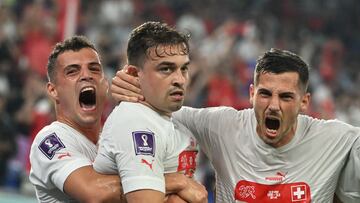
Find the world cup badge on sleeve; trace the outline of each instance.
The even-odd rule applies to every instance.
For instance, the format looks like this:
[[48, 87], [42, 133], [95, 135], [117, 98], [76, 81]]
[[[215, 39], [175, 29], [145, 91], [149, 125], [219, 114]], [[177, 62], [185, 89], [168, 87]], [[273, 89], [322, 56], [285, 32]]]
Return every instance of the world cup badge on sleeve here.
[[134, 131], [136, 132], [132, 132], [133, 139], [135, 151], [136, 156], [137, 155], [148, 155], [155, 156], [155, 138], [154, 133], [146, 131]]
[[66, 147], [65, 146], [61, 141], [60, 138], [55, 134], [57, 133], [52, 133], [44, 138], [40, 143], [38, 148], [39, 148], [42, 153], [49, 159], [51, 160], [55, 155], [56, 152]]

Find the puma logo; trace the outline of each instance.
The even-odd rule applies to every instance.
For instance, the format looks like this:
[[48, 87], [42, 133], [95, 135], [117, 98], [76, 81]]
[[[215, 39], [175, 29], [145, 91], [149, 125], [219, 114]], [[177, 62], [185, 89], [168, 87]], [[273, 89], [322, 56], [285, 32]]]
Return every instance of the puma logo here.
[[141, 159], [141, 163], [143, 163], [147, 165], [152, 171], [153, 167], [152, 169], [153, 165], [154, 160], [150, 161], [152, 162], [150, 163], [144, 159]]
[[287, 172], [278, 171], [280, 172], [276, 172], [276, 176], [273, 176], [265, 177], [265, 180], [275, 182], [280, 182], [284, 181], [285, 177], [286, 179]]
[[286, 173], [284, 172], [280, 172], [282, 171], [275, 173], [279, 176], [285, 177], [287, 175], [287, 171]]
[[62, 158], [67, 156], [70, 157], [71, 157], [70, 153], [68, 152], [64, 153], [59, 153], [58, 159], [62, 159]]

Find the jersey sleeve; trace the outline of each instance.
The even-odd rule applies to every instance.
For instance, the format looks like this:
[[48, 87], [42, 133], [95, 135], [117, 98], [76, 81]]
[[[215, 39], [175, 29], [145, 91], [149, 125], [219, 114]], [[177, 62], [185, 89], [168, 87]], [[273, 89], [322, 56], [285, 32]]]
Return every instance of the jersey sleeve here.
[[78, 168], [92, 164], [90, 159], [83, 154], [76, 145], [76, 140], [71, 138], [72, 136], [61, 134], [65, 132], [46, 130], [39, 133], [35, 139], [31, 147], [30, 157], [31, 165], [30, 180], [33, 184], [50, 189], [55, 187], [62, 191], [63, 191], [64, 182], [70, 174]]
[[173, 118], [177, 121], [181, 123], [187, 128], [189, 129], [201, 147], [201, 148], [210, 160], [213, 158], [212, 155], [217, 153], [211, 153], [217, 151], [221, 151], [222, 146], [220, 146], [222, 142], [219, 140], [223, 139], [221, 132], [232, 122], [227, 122], [238, 112], [234, 109], [229, 107], [217, 107], [203, 108], [199, 109], [188, 107], [182, 107], [181, 109], [173, 114]]
[[95, 170], [100, 171], [106, 170], [104, 165], [101, 163], [108, 163], [113, 162], [115, 165], [121, 178], [124, 194], [135, 190], [150, 189], [165, 193], [165, 188], [163, 158], [163, 153], [165, 149], [163, 142], [166, 141], [160, 138], [157, 132], [158, 126], [154, 126], [154, 122], [152, 122], [142, 116], [135, 117], [135, 112], [127, 117], [118, 112], [114, 112], [107, 120], [102, 131], [98, 154], [95, 160], [94, 165]]
[[[350, 153], [347, 161], [340, 175], [339, 182], [338, 182], [336, 194], [343, 201], [341, 202], [352, 203], [356, 203], [360, 202], [360, 137], [355, 141], [355, 142]], [[360, 136], [360, 131], [359, 130], [359, 134]]]

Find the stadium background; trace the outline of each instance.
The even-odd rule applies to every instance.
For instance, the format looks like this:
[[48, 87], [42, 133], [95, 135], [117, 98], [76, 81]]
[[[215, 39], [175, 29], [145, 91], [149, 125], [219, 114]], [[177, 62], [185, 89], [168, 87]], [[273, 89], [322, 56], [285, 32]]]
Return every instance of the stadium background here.
[[[55, 118], [51, 102], [47, 99], [45, 91], [46, 64], [48, 55], [54, 43], [74, 34], [82, 34], [90, 38], [99, 48], [107, 75], [111, 79], [116, 70], [125, 63], [125, 51], [127, 38], [131, 29], [148, 20], [162, 21], [191, 33], [191, 81], [185, 105], [199, 107], [225, 105], [240, 109], [249, 107], [248, 96], [248, 86], [252, 80], [252, 73], [257, 57], [272, 47], [290, 50], [300, 55], [311, 67], [310, 91], [312, 95], [312, 103], [308, 114], [320, 118], [337, 118], [359, 127], [360, 125], [360, 1], [354, 0], [216, 0], [109, 0], [105, 1], [91, 0], [86, 1], [72, 0], [0, 0], [0, 192], [0, 202], [34, 202], [33, 191], [27, 179], [29, 170], [28, 151], [32, 140], [38, 130]], [[208, 188], [213, 188], [213, 172], [207, 160], [202, 156], [197, 176]], [[109, 103], [104, 119], [114, 104]]]

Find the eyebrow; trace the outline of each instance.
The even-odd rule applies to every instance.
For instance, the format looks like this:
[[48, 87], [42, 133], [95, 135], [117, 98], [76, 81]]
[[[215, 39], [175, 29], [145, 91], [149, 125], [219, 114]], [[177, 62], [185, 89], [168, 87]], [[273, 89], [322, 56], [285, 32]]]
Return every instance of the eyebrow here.
[[[284, 94], [289, 95], [295, 95], [296, 93], [290, 91], [286, 91], [284, 92], [280, 92], [279, 95], [286, 95]], [[269, 90], [265, 88], [259, 88], [258, 91], [261, 92], [271, 93], [272, 95], [272, 91]]]
[[[78, 67], [82, 65], [75, 63], [74, 64], [70, 64], [66, 66], [65, 67], [65, 68], [70, 67]], [[101, 63], [97, 62], [91, 62], [87, 64], [90, 65], [97, 65], [101, 66]]]
[[65, 65], [64, 70], [71, 68], [77, 68], [81, 66], [78, 64], [70, 64], [66, 66]]
[[263, 88], [259, 88], [258, 91], [258, 92], [265, 93], [271, 93], [271, 91], [267, 89]]
[[182, 67], [190, 65], [190, 60], [188, 61], [182, 65]]
[[[174, 62], [164, 61], [162, 62], [157, 65], [158, 67], [163, 65], [170, 66], [176, 66], [176, 64]], [[190, 63], [190, 61], [188, 61], [184, 63], [181, 67], [188, 66]]]
[[93, 65], [97, 64], [100, 65], [102, 64], [98, 62], [91, 62], [88, 64]]

